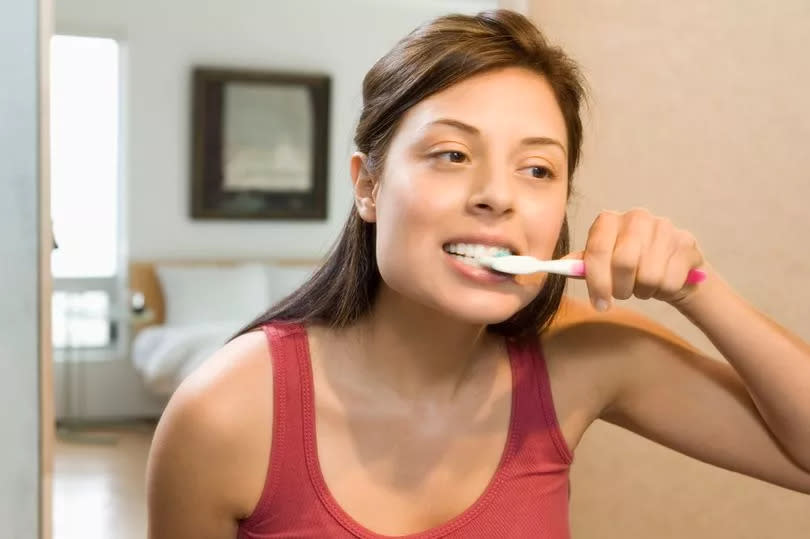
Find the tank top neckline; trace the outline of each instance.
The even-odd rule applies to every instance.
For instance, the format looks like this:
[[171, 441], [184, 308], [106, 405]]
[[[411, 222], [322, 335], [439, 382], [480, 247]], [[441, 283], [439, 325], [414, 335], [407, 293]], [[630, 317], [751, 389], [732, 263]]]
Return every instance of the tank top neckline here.
[[441, 537], [455, 531], [474, 519], [483, 511], [498, 494], [516, 450], [521, 409], [518, 381], [520, 368], [518, 364], [520, 356], [516, 341], [505, 339], [510, 366], [511, 382], [511, 407], [507, 435], [497, 468], [482, 492], [471, 505], [446, 522], [419, 532], [395, 536], [379, 534], [365, 527], [346, 512], [333, 496], [326, 483], [318, 458], [314, 402], [314, 387], [308, 333], [307, 328], [300, 324], [296, 324], [301, 340], [298, 356], [301, 384], [305, 459], [309, 475], [318, 497], [329, 512], [343, 527], [359, 537], [367, 539], [427, 539]]

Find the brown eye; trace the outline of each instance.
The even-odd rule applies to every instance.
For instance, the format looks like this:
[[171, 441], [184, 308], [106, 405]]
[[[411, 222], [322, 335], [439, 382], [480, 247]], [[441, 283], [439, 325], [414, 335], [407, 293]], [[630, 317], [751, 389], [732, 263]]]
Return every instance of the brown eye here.
[[524, 169], [533, 177], [539, 179], [552, 179], [554, 176], [553, 172], [547, 167], [543, 166], [532, 166]]
[[463, 163], [467, 161], [467, 156], [463, 152], [457, 151], [446, 151], [434, 154], [434, 156], [443, 160], [453, 163]]

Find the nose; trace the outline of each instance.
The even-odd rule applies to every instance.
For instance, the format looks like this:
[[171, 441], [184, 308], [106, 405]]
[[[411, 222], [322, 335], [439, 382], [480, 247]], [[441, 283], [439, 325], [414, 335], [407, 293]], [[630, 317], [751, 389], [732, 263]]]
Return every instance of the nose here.
[[510, 174], [505, 171], [497, 171], [490, 169], [481, 171], [473, 183], [468, 201], [468, 207], [470, 212], [477, 215], [503, 216], [513, 213], [515, 204], [515, 187]]

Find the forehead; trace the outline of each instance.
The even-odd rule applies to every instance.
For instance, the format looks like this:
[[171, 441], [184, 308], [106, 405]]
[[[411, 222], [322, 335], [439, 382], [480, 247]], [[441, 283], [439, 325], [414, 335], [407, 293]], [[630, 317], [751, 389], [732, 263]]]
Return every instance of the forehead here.
[[427, 124], [439, 118], [452, 118], [473, 125], [481, 131], [483, 136], [512, 136], [517, 139], [532, 136], [553, 137], [566, 144], [566, 130], [565, 121], [553, 91], [546, 78], [539, 74], [523, 68], [508, 68], [477, 75], [464, 80], [419, 102], [405, 113], [401, 127], [404, 131], [422, 131]]

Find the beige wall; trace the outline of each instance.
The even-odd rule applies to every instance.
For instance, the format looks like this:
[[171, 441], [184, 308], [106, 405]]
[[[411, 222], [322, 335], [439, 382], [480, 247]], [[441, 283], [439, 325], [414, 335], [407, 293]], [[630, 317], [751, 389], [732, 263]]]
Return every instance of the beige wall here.
[[[711, 264], [752, 303], [810, 341], [810, 214], [805, 210], [810, 199], [810, 107], [807, 96], [810, 91], [810, 3], [805, 0], [747, 1], [680, 2], [533, 0], [530, 15], [551, 39], [579, 61], [590, 84], [592, 98], [583, 163], [576, 180], [581, 195], [573, 206], [574, 247], [582, 247], [588, 227], [600, 209], [622, 210], [641, 205], [694, 232]], [[704, 465], [600, 422], [591, 429], [578, 449], [573, 474], [572, 523], [576, 538], [810, 538], [810, 497]], [[703, 335], [664, 303], [633, 301], [628, 304], [667, 324], [712, 355], [718, 354]], [[573, 293], [582, 296], [585, 288], [577, 284]]]

